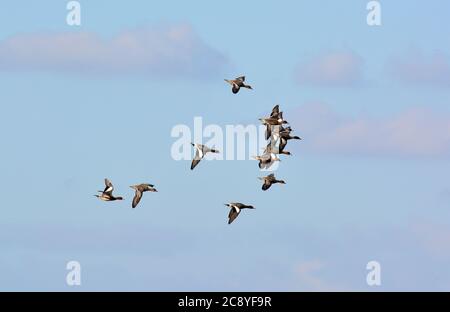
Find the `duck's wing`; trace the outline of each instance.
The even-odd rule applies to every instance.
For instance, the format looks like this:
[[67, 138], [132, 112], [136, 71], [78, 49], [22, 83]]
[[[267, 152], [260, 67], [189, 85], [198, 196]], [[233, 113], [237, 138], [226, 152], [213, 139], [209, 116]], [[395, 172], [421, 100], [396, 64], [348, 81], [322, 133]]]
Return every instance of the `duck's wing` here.
[[237, 82], [245, 82], [245, 76], [241, 76], [239, 77], [238, 77], [234, 80]]
[[193, 170], [198, 164], [204, 156], [204, 151], [205, 146], [201, 145], [197, 145], [196, 144], [195, 149], [196, 150], [194, 158], [191, 164], [191, 170]]
[[192, 161], [191, 166], [191, 170], [193, 170], [198, 164], [201, 160], [203, 156], [203, 152], [198, 149], [196, 149], [196, 152], [193, 160]]
[[142, 192], [137, 190], [136, 189], [135, 195], [132, 202], [132, 208], [135, 208], [139, 203], [142, 197]]
[[228, 216], [229, 220], [228, 219], [228, 224], [231, 224], [238, 216], [240, 212], [241, 211], [234, 208], [231, 208]]
[[112, 195], [112, 193], [114, 189], [113, 185], [109, 179], [105, 178], [104, 183], [105, 181], [105, 188], [103, 192], [103, 193], [108, 195]]
[[270, 117], [274, 118], [272, 117], [278, 117], [279, 113], [280, 113], [279, 110], [279, 105], [276, 105], [272, 110], [272, 112], [270, 116]]
[[191, 164], [191, 170], [192, 170], [197, 166], [201, 159], [196, 159], [194, 158]]
[[237, 84], [233, 84], [232, 86], [232, 90], [233, 94], [237, 94], [239, 92], [240, 88]]

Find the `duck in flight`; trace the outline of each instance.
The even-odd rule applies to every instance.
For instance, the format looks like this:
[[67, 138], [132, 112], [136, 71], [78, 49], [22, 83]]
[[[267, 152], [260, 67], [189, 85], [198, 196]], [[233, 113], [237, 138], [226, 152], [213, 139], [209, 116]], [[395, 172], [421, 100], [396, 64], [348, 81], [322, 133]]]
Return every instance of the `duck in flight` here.
[[272, 110], [270, 117], [266, 118], [261, 118], [259, 119], [263, 125], [266, 125], [266, 140], [268, 140], [272, 135], [272, 128], [274, 127], [281, 128], [283, 124], [287, 124], [288, 122], [287, 121], [283, 119], [283, 114], [279, 109], [279, 105], [276, 105]]
[[277, 146], [275, 145], [271, 142], [269, 142], [264, 151], [264, 154], [272, 154], [270, 153], [277, 154], [292, 155], [289, 151], [285, 151], [284, 149], [286, 144], [284, 145], [282, 145], [282, 141], [279, 142], [281, 143]]
[[280, 135], [280, 142], [278, 148], [278, 149], [281, 154], [285, 154], [290, 155], [290, 153], [285, 151], [284, 150], [289, 140], [294, 140], [292, 139], [299, 140], [303, 140], [298, 136], [291, 136], [290, 133], [286, 132], [281, 132]]
[[135, 208], [139, 203], [142, 197], [143, 193], [148, 191], [153, 192], [157, 192], [157, 191], [152, 184], [148, 184], [142, 183], [144, 184], [140, 184], [131, 186], [130, 187], [135, 190], [135, 195], [132, 202], [132, 208]]
[[269, 189], [272, 185], [273, 184], [279, 183], [280, 184], [286, 184], [284, 180], [280, 180], [276, 179], [275, 175], [273, 173], [269, 175], [264, 177], [260, 177], [259, 179], [263, 181], [262, 190], [265, 191]]
[[253, 88], [249, 85], [245, 84], [245, 76], [240, 76], [242, 77], [238, 77], [232, 80], [224, 79], [224, 80], [232, 86], [232, 92], [236, 95], [239, 91], [241, 87], [253, 90]]
[[219, 151], [215, 149], [213, 149], [201, 144], [197, 144], [191, 143], [191, 145], [195, 148], [196, 152], [191, 164], [191, 170], [193, 170], [204, 157], [208, 152], [215, 153], [219, 153]]
[[106, 201], [110, 201], [123, 200], [123, 197], [117, 196], [119, 197], [116, 197], [112, 194], [114, 190], [114, 187], [110, 180], [109, 181], [106, 177], [105, 180], [105, 189], [102, 191], [97, 191], [102, 194], [98, 195], [93, 195], [95, 196], [101, 200]]
[[282, 161], [273, 153], [264, 153], [263, 155], [259, 156], [254, 156], [254, 160], [255, 159], [259, 161], [259, 168], [261, 169], [265, 169], [269, 168], [277, 161]]
[[228, 224], [230, 224], [237, 218], [240, 213], [242, 209], [255, 209], [254, 207], [250, 205], [246, 205], [241, 203], [229, 203], [224, 205], [227, 206], [231, 208], [228, 217]]

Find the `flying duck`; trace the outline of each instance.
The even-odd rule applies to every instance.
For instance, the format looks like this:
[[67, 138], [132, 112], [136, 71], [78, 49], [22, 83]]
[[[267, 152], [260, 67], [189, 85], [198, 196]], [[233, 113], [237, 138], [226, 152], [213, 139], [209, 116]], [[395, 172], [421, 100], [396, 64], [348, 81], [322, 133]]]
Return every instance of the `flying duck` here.
[[104, 181], [105, 183], [105, 189], [102, 191], [97, 191], [102, 194], [100, 195], [93, 195], [95, 196], [101, 200], [106, 201], [112, 201], [119, 200], [123, 200], [123, 197], [116, 197], [112, 194], [114, 190], [114, 187], [110, 180], [109, 181], [106, 177]]
[[254, 207], [250, 205], [246, 205], [241, 203], [229, 203], [224, 205], [227, 206], [231, 208], [228, 217], [228, 224], [230, 224], [237, 218], [240, 213], [242, 209], [255, 209]]
[[297, 136], [291, 136], [290, 133], [287, 133], [283, 132], [281, 133], [280, 134], [280, 141], [278, 149], [281, 152], [279, 153], [290, 155], [290, 153], [285, 151], [284, 150], [289, 140], [295, 139], [297, 140], [301, 140], [301, 138]]
[[259, 156], [254, 156], [254, 160], [255, 159], [259, 161], [259, 168], [262, 169], [266, 169], [272, 166], [275, 161], [282, 161], [273, 153], [264, 153], [263, 155]]
[[193, 145], [196, 151], [194, 158], [191, 164], [191, 170], [193, 170], [208, 152], [215, 153], [219, 153], [219, 151], [215, 149], [212, 149], [206, 146], [201, 144], [197, 144], [191, 143], [192, 147]]
[[152, 184], [146, 184], [144, 183], [142, 184], [130, 186], [131, 188], [135, 190], [135, 195], [132, 202], [132, 208], [135, 208], [139, 203], [142, 197], [143, 193], [148, 191], [153, 192], [157, 192], [157, 191]]
[[283, 124], [287, 124], [288, 122], [287, 121], [283, 119], [283, 115], [281, 111], [279, 109], [279, 105], [276, 105], [272, 110], [270, 117], [266, 118], [262, 118], [258, 119], [262, 122], [262, 124], [266, 125], [266, 140], [268, 140], [272, 135], [272, 128], [277, 125], [277, 128], [282, 127]]
[[272, 142], [269, 142], [264, 151], [264, 154], [271, 154], [269, 153], [277, 154], [292, 155], [289, 151], [285, 151], [284, 148], [286, 144], [282, 145], [283, 138], [277, 148]]
[[273, 184], [279, 183], [282, 184], [286, 184], [285, 181], [276, 179], [274, 174], [273, 173], [269, 175], [264, 177], [260, 177], [259, 179], [263, 181], [262, 190], [265, 191], [269, 189], [272, 185]]
[[249, 85], [245, 84], [245, 76], [241, 76], [232, 80], [224, 79], [224, 80], [232, 86], [232, 92], [236, 95], [239, 91], [241, 87], [242, 87], [253, 90], [251, 89], [254, 89]]

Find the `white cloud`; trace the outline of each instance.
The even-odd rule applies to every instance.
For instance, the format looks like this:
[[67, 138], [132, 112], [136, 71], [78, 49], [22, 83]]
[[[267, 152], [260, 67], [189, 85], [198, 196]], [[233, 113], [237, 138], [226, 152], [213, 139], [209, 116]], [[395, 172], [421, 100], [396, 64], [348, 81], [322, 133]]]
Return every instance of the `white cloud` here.
[[197, 78], [219, 74], [229, 61], [225, 56], [205, 43], [188, 24], [179, 25], [150, 27], [136, 29], [122, 32], [111, 38], [102, 38], [91, 32], [37, 33], [16, 35], [0, 42], [0, 70], [52, 71], [61, 72], [71, 72], [93, 74], [125, 74], [129, 73], [155, 77], [182, 77]]
[[345, 117], [338, 114], [323, 104], [309, 104], [301, 107], [294, 113], [289, 114], [296, 116], [292, 121], [295, 129], [304, 137], [303, 149], [323, 153], [334, 153], [379, 156], [399, 156], [440, 157], [450, 155], [450, 113], [440, 113], [424, 108], [415, 107], [384, 118], [374, 118], [366, 116]]
[[450, 87], [450, 63], [443, 53], [438, 52], [428, 55], [418, 51], [416, 51], [397, 57], [390, 61], [388, 65], [391, 73], [398, 80], [408, 84], [448, 87]]

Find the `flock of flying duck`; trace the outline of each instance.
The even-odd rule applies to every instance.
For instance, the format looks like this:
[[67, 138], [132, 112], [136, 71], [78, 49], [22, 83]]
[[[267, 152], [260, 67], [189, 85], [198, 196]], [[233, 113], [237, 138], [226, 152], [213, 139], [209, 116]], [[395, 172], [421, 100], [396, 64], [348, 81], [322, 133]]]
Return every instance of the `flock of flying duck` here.
[[[277, 105], [273, 108], [270, 117], [260, 118], [261, 123], [266, 126], [266, 130], [265, 137], [268, 142], [263, 154], [254, 158], [259, 161], [259, 169], [269, 169], [275, 162], [280, 161], [278, 155], [291, 155], [291, 153], [285, 149], [289, 140], [301, 140], [300, 137], [291, 135], [292, 129], [290, 126], [284, 127], [288, 123], [283, 117], [283, 113]], [[195, 155], [191, 164], [191, 171], [197, 166], [207, 153], [219, 153], [219, 151], [202, 144], [191, 143], [195, 150]], [[157, 192], [153, 184], [144, 183], [130, 186], [136, 192], [132, 201], [132, 208], [136, 208], [145, 192]], [[105, 187], [103, 191], [98, 191], [99, 195], [93, 195], [101, 200], [106, 201], [110, 201], [123, 200], [123, 197], [113, 195], [114, 187], [110, 180], [106, 178], [104, 179]], [[238, 216], [242, 209], [255, 209], [253, 206], [240, 203], [229, 203], [224, 205], [230, 208], [228, 216], [228, 224], [231, 224]], [[254, 89], [245, 83], [245, 75], [232, 80], [225, 79], [225, 81], [231, 85], [233, 94], [237, 94], [241, 88], [246, 88], [252, 90]], [[257, 178], [263, 181], [262, 190], [266, 191], [274, 184], [286, 184], [285, 180], [278, 180], [273, 173], [266, 176]]]

